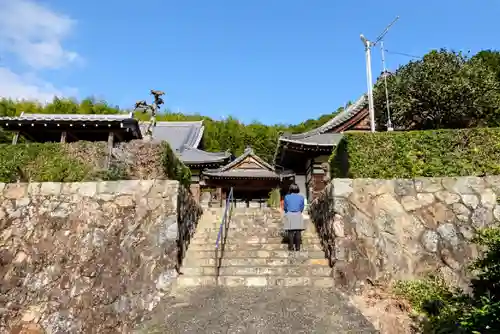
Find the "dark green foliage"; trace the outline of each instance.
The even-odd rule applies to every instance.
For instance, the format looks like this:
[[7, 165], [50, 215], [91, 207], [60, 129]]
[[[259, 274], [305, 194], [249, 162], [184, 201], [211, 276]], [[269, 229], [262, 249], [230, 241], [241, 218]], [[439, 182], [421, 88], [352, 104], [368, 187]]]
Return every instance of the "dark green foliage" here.
[[122, 180], [130, 179], [129, 178], [126, 167], [124, 165], [117, 162], [115, 162], [111, 164], [109, 168], [103, 171], [100, 178], [105, 181]]
[[478, 60], [482, 61], [488, 66], [489, 66], [492, 71], [495, 72], [498, 80], [500, 83], [500, 52], [498, 51], [488, 50], [484, 50], [479, 52], [471, 58], [474, 60]]
[[189, 169], [179, 160], [169, 145], [165, 142], [163, 142], [162, 145], [161, 161], [164, 169], [165, 174], [169, 179], [178, 180], [182, 184], [186, 186], [190, 185], [191, 177], [191, 173]]
[[466, 294], [459, 290], [450, 289], [441, 279], [431, 278], [413, 281], [399, 282], [395, 287], [395, 293], [404, 296], [411, 303], [415, 310], [426, 315], [426, 320], [421, 323], [421, 333], [473, 333], [477, 334], [500, 333], [500, 228], [491, 228], [480, 231], [473, 241], [487, 250], [483, 255], [473, 262], [470, 269], [475, 272], [475, 276], [471, 284], [472, 293]]
[[[391, 114], [391, 118], [394, 125], [409, 130], [439, 129], [446, 128], [464, 128], [480, 126], [486, 126], [495, 127], [500, 126], [500, 78], [499, 57], [496, 53], [488, 52], [480, 53], [474, 57], [469, 58], [460, 53], [451, 52], [446, 50], [434, 50], [425, 55], [421, 60], [411, 62], [398, 68], [396, 72], [387, 79]], [[374, 98], [377, 122], [381, 128], [385, 128], [387, 121], [386, 98], [383, 80], [378, 80], [374, 90]]]
[[331, 157], [331, 169], [332, 177], [366, 178], [404, 178], [450, 176], [471, 176], [494, 175], [500, 174], [500, 128], [474, 128], [470, 129], [413, 131], [404, 132], [352, 133], [345, 134], [344, 139]]

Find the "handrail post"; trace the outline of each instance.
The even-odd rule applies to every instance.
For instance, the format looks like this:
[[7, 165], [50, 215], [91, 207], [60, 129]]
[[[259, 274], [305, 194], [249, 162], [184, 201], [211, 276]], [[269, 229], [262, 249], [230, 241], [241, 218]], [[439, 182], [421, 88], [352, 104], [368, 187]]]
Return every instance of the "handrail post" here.
[[[215, 260], [214, 258], [215, 269], [214, 267], [215, 275], [216, 285], [218, 285], [218, 280], [221, 263], [225, 245], [225, 241], [227, 236], [227, 230], [229, 226], [228, 214], [228, 210], [229, 210], [231, 205], [231, 201], [233, 197], [233, 189], [231, 186], [229, 194], [226, 199], [225, 204], [226, 204], [219, 228], [215, 248]], [[219, 244], [221, 245], [220, 250], [220, 258], [219, 255]]]

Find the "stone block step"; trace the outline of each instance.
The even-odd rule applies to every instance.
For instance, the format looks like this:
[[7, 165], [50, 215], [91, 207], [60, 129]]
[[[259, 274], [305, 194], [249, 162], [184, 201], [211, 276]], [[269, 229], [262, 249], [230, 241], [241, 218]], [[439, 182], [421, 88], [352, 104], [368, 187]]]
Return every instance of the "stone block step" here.
[[[328, 265], [328, 260], [324, 256], [321, 258], [296, 257], [282, 258], [253, 258], [249, 257], [245, 258], [228, 258], [224, 255], [221, 260], [222, 266], [282, 266], [292, 264], [307, 264], [324, 265]], [[213, 266], [216, 262], [214, 257], [210, 258], [193, 258], [187, 257], [184, 262], [184, 266]]]
[[[217, 278], [218, 284], [222, 286], [252, 286], [256, 287], [273, 286], [281, 286], [285, 287], [298, 286], [313, 286], [323, 288], [329, 288], [334, 286], [333, 278], [329, 277], [291, 277], [269, 276], [228, 276], [224, 275]], [[184, 287], [209, 286], [214, 286], [216, 283], [216, 278], [213, 276], [201, 276], [191, 277], [182, 275], [177, 278], [177, 286]]]
[[[230, 226], [227, 230], [229, 231], [227, 232], [240, 233], [245, 233], [259, 231], [264, 233], [277, 231], [281, 232], [283, 231], [281, 227], [276, 226], [276, 227], [269, 226], [263, 227], [234, 226]], [[220, 227], [219, 226], [215, 227], [207, 227], [203, 226], [202, 228], [201, 226], [196, 229], [196, 233], [218, 233], [220, 229]]]
[[[243, 235], [242, 237], [237, 237], [231, 236], [227, 238], [226, 243], [227, 244], [266, 244], [273, 243], [278, 244], [283, 241], [283, 237], [273, 236], [269, 237], [265, 236], [261, 237], [251, 236], [247, 236]], [[214, 241], [214, 237], [210, 236], [205, 237], [201, 236], [193, 238], [192, 243], [195, 244], [199, 244], [210, 243]], [[313, 237], [309, 236], [303, 236], [302, 240], [302, 244], [306, 245], [311, 244], [319, 243], [319, 238], [316, 236]]]
[[[283, 234], [280, 230], [265, 232], [267, 231], [253, 230], [255, 231], [241, 232], [231, 231], [227, 231], [227, 238], [242, 240], [246, 239], [250, 237], [257, 238], [279, 238], [283, 239]], [[212, 231], [210, 232], [200, 231], [195, 234], [193, 240], [194, 238], [201, 239], [209, 239], [216, 240], [218, 235], [219, 231]], [[302, 239], [306, 239], [319, 238], [315, 233], [308, 232], [302, 233]]]
[[[253, 223], [261, 225], [283, 225], [283, 217], [275, 217], [271, 219], [262, 219], [259, 217], [232, 217], [229, 221], [229, 225], [238, 224], [251, 224]], [[207, 220], [202, 223], [220, 225], [223, 219], [218, 217], [217, 219], [213, 219], [209, 221]], [[306, 220], [306, 224], [314, 224], [310, 220]]]
[[[228, 228], [282, 228], [283, 226], [282, 222], [278, 223], [272, 223], [266, 222], [262, 223], [258, 222], [231, 222], [228, 226]], [[207, 224], [197, 225], [201, 227], [212, 228], [220, 228], [220, 222], [212, 224]]]
[[[281, 276], [285, 277], [294, 276], [292, 277], [309, 276], [318, 277], [323, 276], [330, 277], [332, 269], [328, 265], [327, 261], [323, 261], [321, 265], [311, 262], [298, 265], [290, 265], [292, 264], [277, 266], [268, 265], [254, 266], [243, 265], [231, 266], [221, 266], [219, 269], [219, 275], [232, 276]], [[182, 267], [180, 271], [186, 276], [208, 276], [216, 274], [216, 269], [214, 265], [210, 266]]]
[[[280, 249], [278, 250], [225, 250], [223, 256], [225, 258], [288, 258], [296, 255], [284, 249]], [[207, 258], [214, 258], [215, 254], [215, 250], [214, 249], [210, 250], [200, 250], [193, 252], [188, 253], [188, 257], [200, 259]], [[320, 259], [325, 257], [324, 251], [319, 250], [313, 250], [309, 251], [305, 251], [305, 255], [309, 258]]]
[[[253, 250], [251, 251], [260, 250], [267, 250], [271, 251], [280, 250], [287, 250], [289, 245], [278, 242], [274, 243], [256, 243], [254, 244], [250, 243], [234, 244], [227, 243], [224, 247], [224, 251], [242, 251]], [[192, 243], [196, 240], [194, 238], [188, 247], [189, 251], [215, 251], [215, 241], [208, 243]], [[307, 251], [322, 251], [321, 243], [317, 242], [319, 243], [303, 244], [300, 250]]]

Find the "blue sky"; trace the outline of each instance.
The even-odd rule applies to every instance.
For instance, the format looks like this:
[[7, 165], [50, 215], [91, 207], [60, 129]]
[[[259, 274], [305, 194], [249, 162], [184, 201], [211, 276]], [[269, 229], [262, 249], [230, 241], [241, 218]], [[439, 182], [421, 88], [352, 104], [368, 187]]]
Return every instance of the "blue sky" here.
[[[492, 0], [479, 1], [423, 0], [416, 2], [388, 0], [384, 1], [284, 0], [144, 0], [140, 1], [96, 0], [77, 1], [57, 0], [0, 0], [0, 44], [0, 95], [6, 96], [45, 99], [55, 94], [81, 98], [92, 95], [124, 108], [130, 108], [137, 99], [150, 99], [148, 92], [152, 88], [167, 92], [166, 105], [173, 110], [188, 113], [197, 113], [217, 118], [232, 115], [246, 122], [255, 120], [265, 123], [295, 123], [333, 111], [366, 91], [365, 66], [363, 47], [359, 38], [360, 32], [373, 40], [397, 14], [401, 17], [385, 38], [386, 50], [420, 56], [432, 49], [443, 47], [474, 52], [483, 49], [500, 49], [497, 21], [500, 14], [500, 1]], [[389, 70], [409, 61], [409, 57], [388, 53], [386, 57]], [[381, 72], [380, 51], [376, 49], [373, 56], [373, 77]]]

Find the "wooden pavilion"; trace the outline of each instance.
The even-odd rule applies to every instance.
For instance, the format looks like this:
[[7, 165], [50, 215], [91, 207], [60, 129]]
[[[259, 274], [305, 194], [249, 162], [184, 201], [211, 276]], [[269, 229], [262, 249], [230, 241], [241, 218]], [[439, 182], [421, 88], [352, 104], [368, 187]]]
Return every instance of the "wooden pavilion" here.
[[279, 171], [273, 166], [267, 163], [255, 154], [249, 146], [243, 154], [228, 164], [217, 169], [207, 169], [202, 172], [202, 179], [199, 184], [203, 187], [207, 187], [215, 190], [215, 194], [213, 204], [220, 205], [225, 199], [232, 186], [236, 206], [243, 207], [266, 207], [270, 192], [274, 189], [280, 189], [282, 193], [286, 192], [290, 184], [294, 183], [294, 173], [291, 171]]
[[127, 114], [23, 114], [18, 117], [0, 117], [0, 127], [7, 131], [11, 131], [15, 133], [12, 144], [17, 144], [20, 135], [32, 142], [61, 142], [90, 141], [107, 141], [111, 146], [115, 142], [129, 141], [142, 138], [138, 123], [133, 117], [133, 113]]

